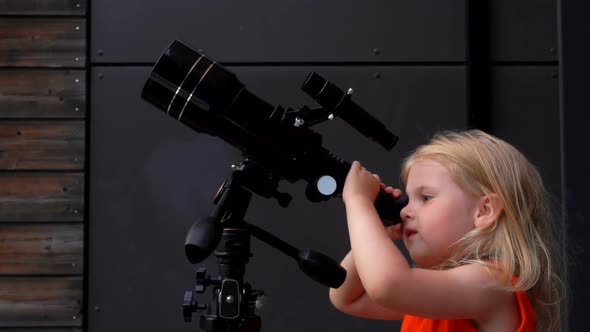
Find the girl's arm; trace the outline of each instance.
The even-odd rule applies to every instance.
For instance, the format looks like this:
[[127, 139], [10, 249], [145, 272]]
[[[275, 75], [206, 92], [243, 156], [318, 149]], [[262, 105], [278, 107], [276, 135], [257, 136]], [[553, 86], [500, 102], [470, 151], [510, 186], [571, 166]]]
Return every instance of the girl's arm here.
[[340, 264], [346, 269], [347, 273], [345, 282], [337, 289], [331, 288], [329, 294], [332, 304], [339, 310], [350, 315], [366, 318], [388, 320], [398, 320], [403, 318], [403, 314], [391, 310], [375, 303], [366, 293], [359, 278], [354, 262], [353, 257], [350, 251]]
[[480, 265], [467, 265], [444, 271], [411, 268], [402, 254], [389, 237], [376, 211], [373, 203], [379, 189], [379, 179], [355, 162], [347, 178], [343, 196], [345, 202], [351, 246], [352, 258], [359, 279], [368, 297], [376, 304], [392, 311], [430, 318], [470, 318], [482, 323], [507, 306], [513, 308], [514, 293], [499, 290], [492, 287], [501, 273]]

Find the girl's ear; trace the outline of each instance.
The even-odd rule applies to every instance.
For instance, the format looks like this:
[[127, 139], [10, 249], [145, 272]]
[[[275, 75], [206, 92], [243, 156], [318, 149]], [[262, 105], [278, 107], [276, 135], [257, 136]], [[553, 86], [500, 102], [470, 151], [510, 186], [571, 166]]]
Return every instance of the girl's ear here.
[[503, 205], [499, 198], [497, 194], [492, 193], [484, 196], [480, 198], [477, 204], [474, 226], [479, 229], [484, 229], [488, 227], [493, 225], [499, 218], [503, 211]]

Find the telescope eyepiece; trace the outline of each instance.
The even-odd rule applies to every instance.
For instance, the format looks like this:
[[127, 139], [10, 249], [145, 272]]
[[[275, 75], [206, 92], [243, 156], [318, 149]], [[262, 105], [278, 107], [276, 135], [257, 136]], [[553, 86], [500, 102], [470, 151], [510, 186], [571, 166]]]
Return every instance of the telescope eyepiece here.
[[366, 136], [380, 145], [388, 151], [392, 149], [398, 141], [398, 137], [392, 133], [380, 122], [351, 99], [351, 94], [345, 92], [335, 85], [325, 79], [315, 72], [311, 72], [302, 85], [301, 89], [305, 92], [321, 105], [326, 108], [334, 110], [334, 115], [339, 116], [350, 125]]

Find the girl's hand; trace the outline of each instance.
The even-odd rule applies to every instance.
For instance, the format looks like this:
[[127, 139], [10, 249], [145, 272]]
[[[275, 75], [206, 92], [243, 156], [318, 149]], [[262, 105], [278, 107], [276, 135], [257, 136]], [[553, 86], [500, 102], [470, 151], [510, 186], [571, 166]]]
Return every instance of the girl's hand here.
[[370, 172], [363, 167], [361, 165], [358, 161], [354, 161], [348, 174], [344, 185], [342, 197], [345, 202], [349, 202], [354, 199], [361, 198], [374, 202], [379, 192], [380, 188], [386, 188], [381, 183], [379, 176]]
[[386, 231], [391, 239], [394, 240], [399, 240], [403, 238], [403, 228], [402, 223], [398, 223], [398, 224], [387, 227], [386, 226]]
[[[386, 230], [392, 240], [398, 240], [403, 238], [403, 228], [402, 223], [398, 223], [398, 224], [387, 227], [386, 226]], [[384, 185], [386, 184], [381, 183], [381, 188], [387, 193], [392, 195], [393, 197], [398, 198], [402, 195], [402, 191], [399, 189], [395, 189], [391, 187]]]

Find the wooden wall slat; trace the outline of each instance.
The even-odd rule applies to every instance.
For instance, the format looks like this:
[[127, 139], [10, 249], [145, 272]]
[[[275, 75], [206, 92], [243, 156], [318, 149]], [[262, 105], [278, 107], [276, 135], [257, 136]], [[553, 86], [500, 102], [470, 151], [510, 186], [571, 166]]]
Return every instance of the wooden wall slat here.
[[85, 125], [83, 121], [0, 121], [0, 170], [82, 170], [84, 165], [84, 155], [85, 143], [84, 139]]
[[87, 4], [87, 0], [37, 0], [33, 1], [13, 0], [0, 0], [0, 15], [85, 15]]
[[2, 277], [0, 281], [0, 327], [35, 326], [82, 326], [82, 316], [81, 316], [83, 284], [81, 277], [63, 277], [57, 278], [35, 277]]
[[82, 221], [84, 216], [84, 174], [80, 173], [0, 173], [0, 222], [26, 222], [33, 221], [37, 222], [54, 221], [63, 222]]
[[42, 327], [38, 328], [33, 327], [29, 328], [0, 328], [0, 332], [82, 332], [82, 328], [78, 327]]
[[78, 327], [44, 327], [34, 328], [36, 327], [24, 328], [21, 327], [17, 328], [0, 328], [0, 332], [82, 332], [82, 328]]
[[86, 83], [85, 71], [79, 70], [0, 70], [0, 118], [84, 118], [86, 111]]
[[0, 66], [5, 67], [83, 67], [85, 63], [86, 31], [86, 19], [80, 18], [11, 18], [0, 18]]
[[82, 332], [83, 267], [84, 263], [84, 175], [86, 95], [86, 24], [87, 0], [0, 0], [0, 331], [21, 332]]
[[83, 274], [83, 254], [84, 228], [82, 224], [54, 224], [50, 225], [28, 224], [0, 224], [0, 275], [10, 275], [41, 274], [45, 275], [60, 274]]

